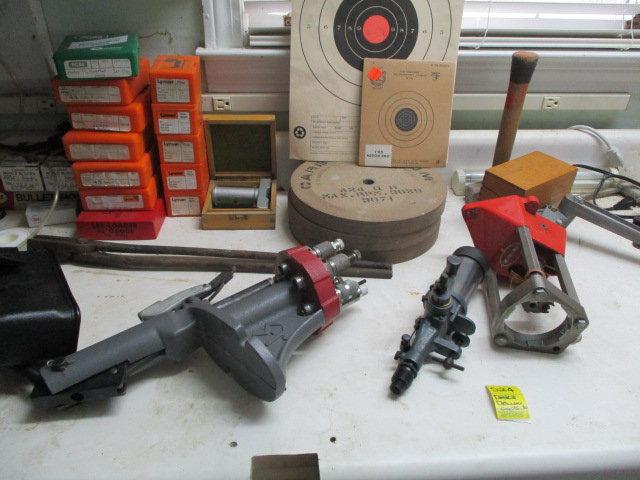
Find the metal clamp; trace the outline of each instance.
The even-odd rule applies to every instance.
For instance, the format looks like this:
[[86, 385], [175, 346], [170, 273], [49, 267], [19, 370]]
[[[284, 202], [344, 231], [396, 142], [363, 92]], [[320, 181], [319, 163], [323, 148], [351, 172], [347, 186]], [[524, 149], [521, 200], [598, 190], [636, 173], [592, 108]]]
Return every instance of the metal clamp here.
[[[499, 293], [497, 275], [492, 271], [487, 272], [485, 280], [485, 295], [490, 317], [490, 330], [494, 343], [499, 346], [548, 353], [559, 353], [565, 350], [568, 346], [581, 340], [581, 334], [588, 326], [589, 322], [584, 309], [580, 303], [563, 256], [557, 253], [553, 257], [554, 265], [549, 265], [556, 271], [562, 290], [555, 286], [540, 271], [540, 265], [528, 228], [520, 226], [518, 233], [522, 246], [523, 258], [530, 274], [522, 283], [502, 299]], [[559, 303], [567, 315], [563, 323], [549, 331], [543, 333], [529, 334], [515, 330], [506, 324], [508, 318], [520, 304], [526, 311], [536, 313], [547, 313], [554, 303]]]

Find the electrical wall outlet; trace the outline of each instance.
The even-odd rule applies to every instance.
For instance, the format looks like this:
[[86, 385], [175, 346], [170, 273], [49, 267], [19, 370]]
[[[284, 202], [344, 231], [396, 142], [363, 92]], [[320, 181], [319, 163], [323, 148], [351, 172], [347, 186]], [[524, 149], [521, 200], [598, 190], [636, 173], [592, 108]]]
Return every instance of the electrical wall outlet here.
[[542, 106], [542, 110], [560, 110], [560, 102], [561, 98], [558, 96], [544, 96], [543, 99]]
[[212, 99], [213, 109], [215, 111], [232, 111], [231, 98], [228, 96], [223, 96], [217, 97], [217, 96]]

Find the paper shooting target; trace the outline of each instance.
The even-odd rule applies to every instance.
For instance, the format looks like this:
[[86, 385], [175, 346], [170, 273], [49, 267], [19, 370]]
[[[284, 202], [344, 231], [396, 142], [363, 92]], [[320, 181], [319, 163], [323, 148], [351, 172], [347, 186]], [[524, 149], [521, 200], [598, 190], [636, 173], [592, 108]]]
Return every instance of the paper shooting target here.
[[362, 67], [364, 58], [387, 58], [420, 60], [428, 58], [432, 60], [445, 60], [448, 54], [454, 27], [451, 0], [438, 0], [438, 8], [432, 8], [430, 0], [302, 0], [298, 25], [300, 46], [307, 66], [317, 81], [334, 97], [354, 105], [360, 105], [360, 90], [362, 78]]
[[380, 111], [378, 122], [380, 131], [387, 142], [399, 148], [411, 148], [420, 145], [429, 137], [434, 125], [434, 113], [430, 102], [423, 96], [416, 92], [407, 91], [398, 93], [387, 99]]

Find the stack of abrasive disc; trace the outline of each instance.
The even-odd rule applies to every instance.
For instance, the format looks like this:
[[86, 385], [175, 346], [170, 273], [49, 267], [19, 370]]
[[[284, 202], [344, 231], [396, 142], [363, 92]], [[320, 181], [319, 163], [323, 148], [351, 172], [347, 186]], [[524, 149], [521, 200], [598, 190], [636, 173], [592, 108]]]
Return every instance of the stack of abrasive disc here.
[[409, 260], [426, 252], [436, 241], [446, 198], [446, 186], [439, 175], [428, 169], [397, 169], [362, 167], [352, 164], [329, 162], [306, 162], [296, 169], [292, 176], [289, 194], [289, 222], [292, 233], [301, 244], [313, 245], [328, 239], [342, 238], [348, 249], [360, 249], [364, 259], [396, 263]]

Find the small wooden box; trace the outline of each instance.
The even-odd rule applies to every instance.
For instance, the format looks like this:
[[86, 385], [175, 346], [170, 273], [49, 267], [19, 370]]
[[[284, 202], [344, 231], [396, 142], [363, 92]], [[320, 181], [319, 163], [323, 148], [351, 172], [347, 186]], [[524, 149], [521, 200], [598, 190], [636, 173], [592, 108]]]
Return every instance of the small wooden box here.
[[[277, 194], [276, 171], [275, 115], [265, 114], [203, 114], [203, 122], [207, 147], [207, 154], [211, 179], [207, 195], [202, 212], [201, 228], [208, 230], [262, 230], [275, 229], [276, 221]], [[249, 208], [214, 208], [213, 203], [213, 191], [216, 186], [241, 187], [258, 187], [261, 178], [272, 178], [269, 209]]]
[[527, 196], [534, 195], [539, 198], [541, 205], [547, 205], [558, 206], [566, 194], [570, 192], [577, 174], [577, 168], [558, 159], [537, 151], [493, 167], [486, 171], [479, 197], [480, 201], [498, 197], [513, 195]]

